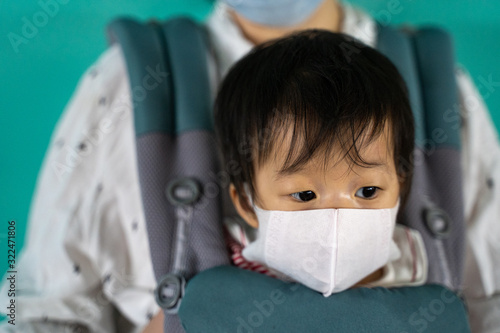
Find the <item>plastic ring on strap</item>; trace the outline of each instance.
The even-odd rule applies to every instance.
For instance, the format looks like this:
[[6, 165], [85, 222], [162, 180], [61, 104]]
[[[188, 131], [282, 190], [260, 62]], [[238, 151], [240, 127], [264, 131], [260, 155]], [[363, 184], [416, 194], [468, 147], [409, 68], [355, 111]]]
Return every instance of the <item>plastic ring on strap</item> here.
[[169, 182], [166, 189], [166, 195], [169, 202], [175, 205], [189, 205], [195, 203], [199, 198], [201, 194], [201, 187], [195, 179], [191, 178], [176, 178]]
[[183, 276], [175, 274], [166, 274], [161, 280], [155, 290], [155, 298], [158, 305], [162, 308], [168, 313], [175, 314], [179, 308], [180, 302], [183, 296], [186, 282]]

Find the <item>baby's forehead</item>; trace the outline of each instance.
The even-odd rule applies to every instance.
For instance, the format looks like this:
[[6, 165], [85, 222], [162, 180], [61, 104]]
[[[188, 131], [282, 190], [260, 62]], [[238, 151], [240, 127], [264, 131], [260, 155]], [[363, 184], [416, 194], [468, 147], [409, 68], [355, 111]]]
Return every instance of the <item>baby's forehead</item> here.
[[348, 171], [361, 172], [368, 170], [382, 171], [387, 172], [395, 171], [394, 146], [390, 126], [387, 122], [381, 132], [371, 137], [368, 130], [355, 141], [355, 145], [346, 144], [350, 138], [346, 138], [345, 143], [337, 142], [330, 145], [324, 145], [312, 153], [309, 158], [298, 161], [304, 154], [304, 150], [307, 150], [307, 139], [297, 140], [293, 143], [294, 131], [287, 131], [281, 136], [277, 137], [272, 144], [272, 153], [261, 165], [267, 165], [268, 169], [278, 176], [289, 175], [296, 173], [305, 173], [322, 169], [326, 170], [346, 168], [347, 167]]

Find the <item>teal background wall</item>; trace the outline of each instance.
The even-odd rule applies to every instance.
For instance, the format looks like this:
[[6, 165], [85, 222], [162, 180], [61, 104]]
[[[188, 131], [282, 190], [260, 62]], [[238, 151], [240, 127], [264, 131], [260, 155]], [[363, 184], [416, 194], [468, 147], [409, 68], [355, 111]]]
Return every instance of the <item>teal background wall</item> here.
[[[113, 18], [119, 15], [131, 15], [143, 19], [154, 17], [161, 19], [180, 14], [190, 14], [201, 20], [212, 8], [213, 2], [209, 0], [116, 0], [86, 1], [64, 0], [16, 1], [0, 0], [0, 122], [2, 131], [0, 145], [0, 274], [6, 271], [7, 263], [7, 252], [6, 241], [8, 220], [17, 221], [17, 253], [22, 249], [29, 207], [38, 172], [53, 129], [73, 91], [81, 74], [106, 49], [105, 26]], [[351, 2], [365, 9], [378, 19], [395, 24], [405, 23], [418, 24], [438, 24], [450, 30], [454, 35], [458, 62], [467, 67], [485, 99], [497, 128], [500, 128], [500, 42], [500, 2], [481, 0], [413, 0], [353, 0]], [[9, 38], [12, 33], [22, 37], [26, 22], [37, 23], [37, 31], [31, 31], [25, 42], [14, 48]], [[485, 85], [489, 81], [493, 81], [495, 85]], [[58, 6], [47, 7], [50, 2]], [[43, 11], [48, 11], [50, 15], [43, 15]]]

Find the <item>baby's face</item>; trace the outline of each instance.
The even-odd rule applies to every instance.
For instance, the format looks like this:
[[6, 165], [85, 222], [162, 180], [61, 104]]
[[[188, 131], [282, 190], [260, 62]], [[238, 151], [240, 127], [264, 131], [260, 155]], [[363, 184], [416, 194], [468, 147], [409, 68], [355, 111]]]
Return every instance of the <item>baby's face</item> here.
[[[286, 151], [282, 154], [278, 153], [276, 158], [271, 158], [265, 163], [256, 169], [254, 180], [258, 199], [257, 203], [262, 209], [287, 211], [334, 208], [366, 208], [370, 209], [393, 208], [397, 203], [400, 192], [400, 185], [393, 157], [393, 148], [386, 129], [377, 139], [360, 150], [361, 159], [375, 165], [367, 167], [360, 166], [350, 163], [348, 159], [332, 160], [325, 168], [324, 163], [324, 154], [319, 153], [299, 170], [290, 173], [282, 174], [279, 171], [286, 157]], [[256, 221], [246, 221], [254, 225]], [[335, 156], [344, 154], [341, 152]]]

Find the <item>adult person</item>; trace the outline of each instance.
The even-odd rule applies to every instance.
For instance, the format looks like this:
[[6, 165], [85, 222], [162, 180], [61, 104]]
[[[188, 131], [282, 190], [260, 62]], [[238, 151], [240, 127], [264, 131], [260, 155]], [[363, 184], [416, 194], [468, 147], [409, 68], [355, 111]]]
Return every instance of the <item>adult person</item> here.
[[[155, 286], [136, 168], [131, 98], [125, 65], [120, 47], [113, 44], [85, 74], [54, 132], [38, 182], [31, 212], [26, 244], [19, 265], [16, 328], [24, 332], [61, 332], [70, 329], [97, 332], [133, 332], [143, 329], [159, 329], [154, 324], [161, 324], [162, 318], [152, 292]], [[481, 97], [463, 70], [457, 70], [457, 80], [460, 93], [460, 114], [462, 118], [464, 205], [468, 242], [464, 291], [467, 299], [473, 332], [493, 332], [500, 324], [500, 273], [493, 268], [500, 262], [500, 253], [495, 248], [499, 242], [500, 188], [494, 184], [500, 181], [500, 151], [497, 135]], [[346, 32], [372, 47], [376, 45], [377, 33], [375, 21], [365, 13], [337, 0], [306, 0], [269, 2], [219, 0], [205, 23], [213, 49], [210, 58], [212, 94], [232, 64], [257, 44], [297, 30], [316, 28]], [[151, 76], [156, 80], [163, 80], [165, 73], [158, 72]], [[4, 305], [7, 301], [5, 284], [0, 296]]]

